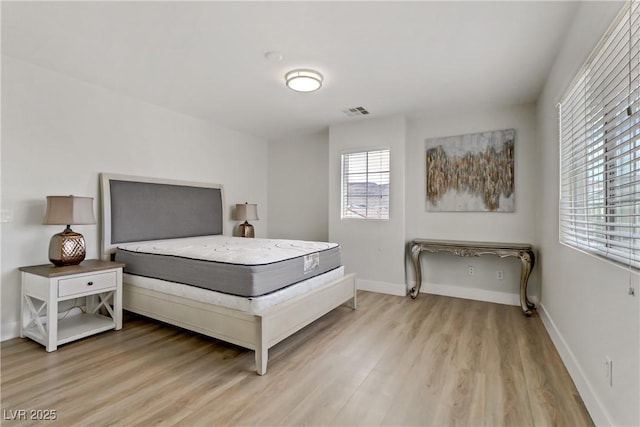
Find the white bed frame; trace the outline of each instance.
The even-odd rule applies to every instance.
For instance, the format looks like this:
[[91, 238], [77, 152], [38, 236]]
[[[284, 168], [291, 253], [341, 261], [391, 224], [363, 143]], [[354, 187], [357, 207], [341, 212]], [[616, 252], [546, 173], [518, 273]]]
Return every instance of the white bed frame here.
[[[268, 349], [339, 306], [350, 301], [353, 309], [357, 306], [355, 275], [350, 274], [316, 289], [278, 304], [257, 314], [252, 314], [143, 288], [128, 283], [126, 273], [123, 277], [123, 309], [247, 348], [255, 351], [256, 370], [259, 375], [264, 375], [267, 369]], [[111, 242], [111, 197], [109, 180], [116, 180], [214, 188], [223, 189], [221, 185], [130, 176], [126, 175], [100, 174], [102, 202], [102, 237], [103, 259], [110, 259], [115, 250], [116, 245]]]

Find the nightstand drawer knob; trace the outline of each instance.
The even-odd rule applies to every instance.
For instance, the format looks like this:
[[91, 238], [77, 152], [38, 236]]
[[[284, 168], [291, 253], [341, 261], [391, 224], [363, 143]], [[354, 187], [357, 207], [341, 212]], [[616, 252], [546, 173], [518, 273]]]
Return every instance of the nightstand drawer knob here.
[[94, 284], [93, 281], [89, 281], [87, 284], [88, 286], [92, 286]]

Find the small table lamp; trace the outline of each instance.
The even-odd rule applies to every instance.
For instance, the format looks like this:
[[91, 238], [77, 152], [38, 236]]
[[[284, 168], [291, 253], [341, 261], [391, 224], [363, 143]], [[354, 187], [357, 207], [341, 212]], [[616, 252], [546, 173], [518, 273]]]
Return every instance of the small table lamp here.
[[254, 227], [247, 220], [258, 220], [257, 208], [257, 204], [250, 204], [246, 203], [244, 204], [236, 204], [235, 215], [235, 219], [241, 221], [246, 221], [239, 225], [239, 233], [240, 237], [247, 237], [251, 238], [255, 237], [254, 232]]
[[82, 235], [71, 230], [69, 225], [96, 224], [93, 208], [93, 198], [89, 197], [71, 196], [47, 196], [47, 207], [45, 216], [43, 222], [46, 225], [66, 225], [66, 229], [60, 233], [53, 235], [50, 242], [49, 249], [49, 259], [54, 265], [58, 266], [75, 265], [80, 263], [84, 260], [86, 253], [85, 241]]

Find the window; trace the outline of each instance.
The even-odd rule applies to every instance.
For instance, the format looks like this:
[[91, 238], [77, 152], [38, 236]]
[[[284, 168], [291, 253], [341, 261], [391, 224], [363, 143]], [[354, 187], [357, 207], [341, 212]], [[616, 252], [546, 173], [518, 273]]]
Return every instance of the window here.
[[384, 220], [389, 220], [389, 206], [390, 150], [381, 150], [350, 153], [342, 155], [342, 201], [341, 218], [350, 218]]
[[560, 242], [574, 247], [640, 269], [640, 88], [640, 16], [638, 4], [632, 1], [619, 16], [577, 76], [560, 104], [560, 159], [561, 163], [560, 186]]

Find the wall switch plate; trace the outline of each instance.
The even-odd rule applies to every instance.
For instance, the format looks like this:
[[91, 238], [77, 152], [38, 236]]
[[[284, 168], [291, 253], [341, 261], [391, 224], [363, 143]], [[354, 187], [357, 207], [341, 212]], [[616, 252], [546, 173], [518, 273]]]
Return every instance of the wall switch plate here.
[[11, 209], [1, 209], [0, 212], [0, 222], [5, 223], [13, 222], [14, 218], [14, 211]]

